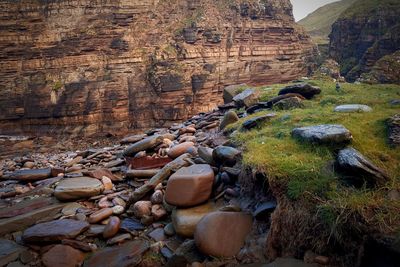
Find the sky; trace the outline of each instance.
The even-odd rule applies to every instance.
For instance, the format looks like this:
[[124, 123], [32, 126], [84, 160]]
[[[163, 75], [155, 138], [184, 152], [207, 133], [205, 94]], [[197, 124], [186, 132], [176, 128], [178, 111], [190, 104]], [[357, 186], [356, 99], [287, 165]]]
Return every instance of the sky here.
[[307, 16], [307, 15], [315, 10], [320, 7], [328, 3], [334, 2], [339, 0], [291, 0], [291, 1], [293, 5], [293, 10], [294, 16], [297, 22], [298, 21]]

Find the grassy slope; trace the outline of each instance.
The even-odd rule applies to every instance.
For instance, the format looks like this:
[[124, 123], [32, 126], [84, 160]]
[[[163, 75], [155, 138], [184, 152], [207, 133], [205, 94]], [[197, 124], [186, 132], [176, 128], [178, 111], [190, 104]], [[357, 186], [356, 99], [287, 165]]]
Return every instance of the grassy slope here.
[[331, 3], [321, 7], [303, 19], [298, 22], [300, 25], [304, 26], [306, 30], [313, 38], [315, 42], [320, 43], [328, 43], [328, 35], [330, 34], [332, 25], [346, 9], [352, 5], [355, 0], [344, 0], [332, 3]]
[[380, 11], [378, 10], [386, 9], [394, 11], [396, 10], [400, 10], [400, 1], [398, 0], [358, 0], [352, 4], [346, 11], [341, 14], [340, 19], [350, 18], [356, 16], [367, 16]]
[[[251, 131], [234, 135], [234, 139], [243, 146], [245, 151], [243, 157], [244, 165], [267, 174], [270, 183], [280, 184], [280, 188], [285, 188], [287, 197], [292, 200], [300, 201], [297, 205], [308, 203], [323, 217], [332, 232], [339, 232], [342, 225], [345, 229], [353, 226], [357, 228], [364, 226], [373, 231], [393, 234], [400, 230], [400, 201], [392, 201], [387, 198], [387, 192], [391, 189], [400, 189], [400, 150], [389, 147], [386, 142], [387, 138], [385, 119], [399, 112], [398, 108], [390, 106], [389, 101], [400, 98], [400, 86], [392, 85], [368, 85], [342, 84], [344, 93], [337, 93], [333, 82], [313, 81], [313, 83], [321, 87], [323, 93], [315, 99], [305, 102], [306, 108], [289, 111], [276, 111], [277, 117], [259, 128]], [[343, 186], [336, 175], [327, 168], [328, 162], [334, 160], [334, 152], [327, 147], [302, 144], [292, 138], [290, 134], [293, 128], [301, 126], [323, 124], [328, 123], [342, 124], [352, 132], [354, 139], [352, 145], [378, 166], [387, 171], [391, 178], [385, 187], [376, 190], [360, 189], [355, 189]], [[337, 113], [333, 112], [335, 105], [353, 103], [367, 104], [373, 108], [373, 113]], [[276, 85], [269, 89], [261, 88], [264, 100], [276, 95], [278, 91], [284, 85]], [[238, 128], [244, 119], [230, 127]], [[268, 112], [262, 112], [252, 116], [257, 116]]]

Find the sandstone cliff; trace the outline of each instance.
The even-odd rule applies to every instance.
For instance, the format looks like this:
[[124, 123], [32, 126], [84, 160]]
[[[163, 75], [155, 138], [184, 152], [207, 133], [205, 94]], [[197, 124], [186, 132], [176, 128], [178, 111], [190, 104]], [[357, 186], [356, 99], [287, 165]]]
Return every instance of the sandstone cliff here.
[[397, 0], [386, 0], [382, 1], [372, 0], [357, 0], [349, 9], [345, 11], [332, 27], [332, 31], [330, 35], [330, 56], [340, 63], [342, 68], [340, 72], [350, 81], [354, 81], [363, 73], [369, 72], [376, 62], [384, 56], [391, 54], [400, 49], [400, 24], [399, 20], [400, 10], [400, 2]]
[[202, 111], [208, 111], [221, 102], [222, 89], [226, 85], [240, 83], [263, 84], [287, 81], [307, 74], [307, 63], [314, 50], [309, 37], [295, 26], [290, 1], [266, 0], [261, 1], [205, 0], [71, 0], [26, 0], [22, 1], [0, 0], [0, 133], [60, 131], [77, 134], [89, 134], [103, 132], [123, 133], [130, 129], [164, 126]]

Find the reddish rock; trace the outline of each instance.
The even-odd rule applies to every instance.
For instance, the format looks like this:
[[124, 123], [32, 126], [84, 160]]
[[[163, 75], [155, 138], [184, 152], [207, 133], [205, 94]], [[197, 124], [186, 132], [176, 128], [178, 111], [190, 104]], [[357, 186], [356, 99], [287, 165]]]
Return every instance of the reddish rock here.
[[111, 208], [104, 208], [102, 209], [97, 211], [91, 214], [88, 219], [88, 222], [92, 224], [95, 223], [99, 222], [106, 219], [112, 215], [113, 213], [113, 209]]
[[157, 205], [153, 205], [151, 210], [151, 214], [153, 217], [155, 221], [159, 220], [166, 216], [167, 214], [167, 212], [162, 205], [161, 205], [155, 204]]
[[236, 255], [244, 244], [245, 239], [247, 235], [251, 230], [252, 224], [252, 217], [247, 214], [239, 212], [227, 212], [218, 211], [209, 214], [203, 217], [197, 225], [196, 230], [194, 235], [196, 244], [200, 251], [206, 254], [218, 257], [232, 257]]
[[214, 182], [214, 174], [213, 170], [210, 165], [204, 164], [197, 164], [189, 167], [185, 167], [180, 169], [169, 178], [166, 191], [165, 198], [169, 204], [181, 207], [188, 207], [197, 205], [202, 203], [208, 200], [211, 194], [213, 182]]
[[174, 159], [178, 157], [187, 152], [188, 149], [194, 146], [194, 143], [192, 142], [184, 142], [182, 143], [174, 146], [168, 151], [168, 155], [169, 157]]
[[112, 237], [116, 235], [118, 233], [120, 226], [121, 222], [119, 218], [115, 216], [111, 216], [105, 228], [103, 233], [103, 237], [107, 239]]
[[80, 251], [69, 246], [65, 245], [56, 245], [42, 255], [42, 261], [45, 267], [76, 267], [81, 265], [84, 259], [84, 254]]
[[55, 189], [54, 194], [57, 199], [62, 200], [73, 200], [82, 198], [86, 198], [100, 194], [104, 189], [103, 184], [99, 180], [87, 177], [80, 177], [78, 178], [65, 178], [59, 183]]
[[133, 209], [134, 215], [138, 218], [142, 218], [142, 217], [151, 215], [151, 209], [152, 205], [151, 201], [138, 201], [133, 205]]
[[111, 179], [106, 176], [103, 176], [101, 179], [102, 182], [105, 190], [112, 190], [113, 188], [113, 184]]
[[112, 172], [107, 169], [97, 169], [92, 171], [84, 172], [85, 175], [101, 180], [103, 176], [105, 176], [109, 178], [113, 181], [120, 181], [123, 179], [119, 179], [121, 178], [115, 176]]

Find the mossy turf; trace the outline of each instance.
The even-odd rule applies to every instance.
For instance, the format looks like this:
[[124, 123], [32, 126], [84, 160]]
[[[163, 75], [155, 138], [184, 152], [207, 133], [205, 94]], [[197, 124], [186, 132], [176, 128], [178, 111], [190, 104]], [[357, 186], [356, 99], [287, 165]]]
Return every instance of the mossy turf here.
[[[304, 101], [305, 108], [286, 111], [263, 111], [249, 117], [254, 117], [273, 112], [277, 114], [271, 121], [267, 122], [255, 129], [245, 132], [239, 130], [232, 135], [233, 140], [243, 147], [243, 165], [265, 174], [270, 183], [279, 183], [285, 190], [284, 194], [293, 201], [299, 201], [310, 204], [331, 227], [337, 231], [338, 224], [354, 223], [373, 228], [382, 233], [394, 233], [400, 230], [400, 202], [388, 199], [388, 191], [395, 189], [400, 190], [400, 149], [391, 147], [387, 142], [386, 120], [393, 115], [400, 112], [399, 107], [391, 106], [389, 102], [394, 99], [400, 99], [400, 86], [390, 85], [341, 84], [342, 92], [336, 92], [335, 83], [328, 81], [313, 81], [309, 83], [321, 87], [322, 93], [311, 100]], [[336, 151], [329, 147], [302, 143], [291, 137], [291, 132], [294, 128], [320, 124], [342, 124], [351, 131], [354, 139], [351, 146], [358, 150], [375, 164], [387, 172], [391, 179], [383, 188], [369, 189], [357, 189], [344, 185], [338, 175], [332, 168]], [[339, 113], [333, 111], [336, 106], [343, 104], [365, 104], [373, 108], [373, 112]], [[261, 87], [263, 101], [274, 97], [284, 85], [275, 85], [268, 87]], [[230, 130], [239, 129], [241, 125], [249, 116], [230, 126]]]

